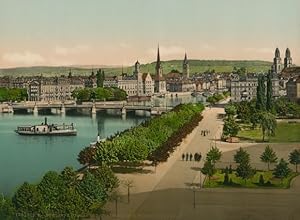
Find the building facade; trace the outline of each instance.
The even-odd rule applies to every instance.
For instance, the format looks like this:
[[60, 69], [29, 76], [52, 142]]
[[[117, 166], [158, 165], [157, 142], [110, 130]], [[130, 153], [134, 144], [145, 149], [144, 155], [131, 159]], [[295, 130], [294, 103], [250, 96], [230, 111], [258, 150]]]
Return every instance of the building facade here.
[[300, 76], [296, 77], [298, 78], [292, 78], [288, 81], [286, 85], [287, 91], [287, 98], [291, 101], [297, 102], [300, 103]]
[[[250, 75], [245, 77], [241, 77], [237, 74], [232, 75], [231, 86], [231, 101], [236, 102], [245, 101], [249, 101], [256, 97], [258, 83], [258, 79], [257, 75]], [[272, 81], [273, 98], [277, 98], [279, 95], [279, 81], [276, 75], [273, 74]]]
[[148, 73], [141, 73], [140, 70], [140, 63], [137, 61], [135, 64], [133, 74], [134, 75], [128, 76], [125, 74], [120, 75], [122, 76], [118, 76], [107, 78], [104, 79], [103, 86], [106, 87], [117, 87], [125, 91], [129, 97], [136, 96], [140, 97], [145, 96], [152, 96], [154, 92], [154, 83], [150, 74]]

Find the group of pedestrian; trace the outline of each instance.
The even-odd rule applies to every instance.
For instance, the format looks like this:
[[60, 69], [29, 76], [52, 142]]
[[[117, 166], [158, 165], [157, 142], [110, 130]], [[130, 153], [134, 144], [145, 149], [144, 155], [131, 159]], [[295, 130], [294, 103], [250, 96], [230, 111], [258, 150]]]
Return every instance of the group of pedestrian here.
[[204, 136], [208, 135], [210, 132], [211, 131], [207, 129], [205, 130], [201, 130], [201, 135]]
[[197, 153], [197, 151], [194, 155], [191, 153], [185, 153], [187, 154], [183, 153], [182, 156], [182, 160], [185, 161], [183, 160], [188, 161], [192, 161], [194, 158], [194, 162], [195, 161], [199, 162], [200, 161], [202, 157], [201, 153]]

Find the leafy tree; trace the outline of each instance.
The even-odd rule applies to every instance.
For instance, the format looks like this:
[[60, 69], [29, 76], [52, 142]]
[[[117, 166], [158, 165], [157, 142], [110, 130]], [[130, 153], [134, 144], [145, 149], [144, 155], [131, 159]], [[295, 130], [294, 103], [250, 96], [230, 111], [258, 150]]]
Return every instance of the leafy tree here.
[[62, 180], [66, 186], [71, 187], [75, 187], [77, 184], [77, 174], [73, 169], [72, 167], [65, 167], [63, 171], [61, 172], [60, 176], [62, 179]]
[[244, 162], [244, 163], [248, 162], [249, 164], [250, 160], [250, 156], [244, 149], [240, 148], [239, 149], [234, 156], [234, 160], [236, 163], [240, 163], [239, 164]]
[[101, 69], [99, 69], [96, 74], [97, 82], [97, 87], [103, 87], [104, 77], [104, 70], [102, 73]]
[[270, 71], [267, 76], [267, 90], [266, 97], [267, 95], [266, 104], [266, 110], [272, 113], [274, 113], [273, 97], [272, 80], [272, 75]]
[[275, 134], [275, 132], [277, 124], [276, 119], [274, 115], [268, 112], [261, 112], [259, 116], [259, 121], [261, 128], [263, 137], [263, 141], [265, 141], [265, 137], [268, 136], [268, 137], [276, 135]]
[[246, 183], [246, 180], [254, 176], [255, 172], [252, 168], [249, 162], [245, 160], [240, 163], [239, 164], [236, 170], [236, 174], [239, 178], [240, 177], [245, 180]]
[[42, 197], [42, 201], [43, 209], [45, 214], [49, 213], [50, 214], [56, 214], [60, 213], [62, 208], [60, 204], [64, 199], [64, 191], [66, 187], [65, 186], [63, 181], [61, 177], [57, 172], [53, 171], [48, 171], [43, 177], [41, 181], [38, 185], [38, 189], [41, 193]]
[[40, 212], [41, 208], [42, 196], [40, 192], [35, 185], [30, 184], [26, 182], [24, 182], [18, 189], [16, 193], [14, 195], [12, 199], [12, 201], [16, 209], [16, 211], [19, 216], [23, 216], [24, 218], [33, 217], [31, 218], [37, 217], [37, 216]]
[[298, 149], [296, 149], [292, 151], [289, 155], [289, 162], [294, 165], [295, 165], [295, 172], [298, 172], [297, 169], [298, 164], [300, 164], [300, 150]]
[[257, 94], [256, 101], [256, 109], [257, 109], [261, 111], [265, 111], [266, 109], [266, 103], [265, 94], [266, 96], [265, 87], [264, 77], [263, 75], [259, 75], [258, 78]]
[[89, 209], [91, 205], [95, 203], [101, 203], [106, 200], [107, 196], [106, 191], [105, 193], [105, 188], [101, 181], [98, 180], [93, 174], [88, 171], [84, 174], [83, 178], [79, 184], [78, 189], [81, 194], [84, 198], [86, 206], [87, 206]]
[[104, 165], [102, 166], [101, 166], [95, 170], [93, 170], [93, 175], [97, 178], [98, 182], [99, 180], [105, 188], [105, 191], [109, 193], [110, 192], [111, 192], [116, 188], [119, 186], [119, 181], [118, 179], [113, 172], [108, 166]]
[[225, 112], [227, 117], [231, 116], [235, 116], [237, 114], [237, 110], [235, 106], [231, 104], [230, 105], [226, 105], [225, 108]]
[[93, 163], [95, 162], [94, 156], [96, 155], [96, 149], [92, 147], [87, 147], [80, 151], [80, 152], [77, 159], [79, 163], [83, 165], [87, 165], [89, 166]]
[[270, 165], [271, 163], [275, 163], [277, 162], [277, 158], [276, 154], [272, 148], [268, 145], [268, 147], [267, 145], [264, 151], [260, 157], [261, 161], [265, 163], [267, 163], [268, 167], [268, 172], [270, 169]]
[[222, 156], [222, 152], [216, 147], [212, 147], [208, 152], [206, 158], [207, 161], [212, 161], [210, 162], [214, 165], [212, 166], [215, 166], [215, 163], [220, 160], [221, 156]]
[[2, 196], [2, 197], [0, 201], [0, 219], [12, 220], [15, 219], [16, 211], [11, 199], [10, 198], [6, 198]]
[[290, 168], [288, 167], [288, 163], [282, 158], [278, 164], [277, 164], [273, 173], [273, 174], [276, 178], [280, 178], [282, 180], [287, 177], [288, 177], [288, 176], [291, 172]]
[[215, 174], [216, 170], [215, 171], [214, 165], [211, 160], [207, 160], [207, 162], [206, 160], [202, 169], [201, 167], [201, 171], [204, 175], [208, 176], [209, 181], [210, 183], [210, 178]]
[[239, 125], [236, 122], [233, 117], [231, 117], [229, 118], [225, 120], [224, 119], [223, 135], [226, 137], [230, 136], [228, 137], [236, 136], [238, 133], [240, 129]]

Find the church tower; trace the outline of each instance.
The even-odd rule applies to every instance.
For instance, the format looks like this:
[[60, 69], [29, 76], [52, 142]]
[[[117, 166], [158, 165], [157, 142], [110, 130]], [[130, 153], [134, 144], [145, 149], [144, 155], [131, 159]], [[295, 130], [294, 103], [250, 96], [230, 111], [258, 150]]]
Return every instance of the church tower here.
[[158, 48], [157, 59], [155, 69], [156, 73], [155, 75], [154, 88], [154, 92], [157, 93], [162, 94], [166, 93], [166, 82], [163, 76], [163, 69], [161, 64], [160, 57], [159, 46]]
[[276, 48], [275, 52], [275, 56], [273, 60], [273, 62], [272, 69], [273, 73], [278, 74], [280, 73], [282, 69], [281, 68], [281, 61], [280, 52], [278, 48]]
[[135, 64], [134, 70], [133, 74], [134, 72], [134, 75], [137, 75], [140, 71], [140, 64], [138, 60], [137, 60]]
[[291, 54], [289, 48], [287, 48], [285, 53], [284, 64], [284, 68], [287, 68], [292, 66], [292, 61]]
[[159, 48], [158, 46], [157, 58], [155, 70], [156, 70], [156, 76], [158, 76], [162, 77], [163, 75], [163, 70], [161, 65], [160, 56]]
[[189, 78], [189, 63], [187, 59], [187, 55], [185, 52], [185, 56], [183, 62], [183, 69], [182, 74], [183, 72], [183, 77], [188, 78]]

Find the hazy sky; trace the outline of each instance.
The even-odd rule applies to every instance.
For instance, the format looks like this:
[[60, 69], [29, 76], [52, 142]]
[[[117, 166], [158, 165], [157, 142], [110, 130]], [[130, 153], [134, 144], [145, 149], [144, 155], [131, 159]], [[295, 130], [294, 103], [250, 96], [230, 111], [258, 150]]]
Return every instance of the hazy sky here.
[[0, 0], [0, 67], [43, 65], [70, 65], [74, 64], [89, 65], [103, 64], [108, 65], [132, 65], [137, 58], [142, 63], [155, 61], [158, 42], [160, 46], [162, 60], [175, 59], [182, 59], [186, 50], [188, 58], [203, 59], [247, 59], [272, 60], [275, 48], [279, 47], [283, 59], [286, 47], [290, 48], [294, 63], [300, 64], [300, 0], [139, 0]]

